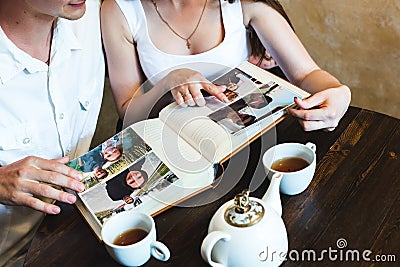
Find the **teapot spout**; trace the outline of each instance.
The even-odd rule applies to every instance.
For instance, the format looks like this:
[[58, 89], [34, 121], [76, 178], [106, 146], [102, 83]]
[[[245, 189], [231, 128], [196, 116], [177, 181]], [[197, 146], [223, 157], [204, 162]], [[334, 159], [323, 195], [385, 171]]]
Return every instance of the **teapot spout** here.
[[280, 196], [280, 192], [279, 187], [280, 189], [280, 184], [283, 174], [281, 173], [274, 173], [271, 179], [271, 181], [267, 191], [263, 197], [262, 198], [263, 202], [273, 208], [280, 217], [282, 214], [282, 206]]

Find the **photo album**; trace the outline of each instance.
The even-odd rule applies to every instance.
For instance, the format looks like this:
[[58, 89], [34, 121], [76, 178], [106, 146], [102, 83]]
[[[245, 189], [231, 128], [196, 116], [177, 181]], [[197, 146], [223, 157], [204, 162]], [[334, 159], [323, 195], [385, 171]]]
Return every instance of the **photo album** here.
[[192, 196], [212, 187], [216, 174], [216, 166], [224, 162], [283, 119], [287, 108], [294, 105], [294, 97], [305, 98], [310, 94], [286, 81], [248, 62], [244, 62], [235, 69], [230, 69], [212, 82], [217, 85], [225, 85], [227, 89], [224, 93], [231, 102], [225, 103], [204, 92], [205, 106], [181, 107], [174, 103], [169, 104], [161, 110], [158, 118], [141, 121], [131, 125], [83, 155], [68, 162], [69, 166], [82, 172], [85, 190], [78, 194], [76, 205], [100, 241], [101, 228], [104, 222], [115, 214], [130, 210], [137, 210], [154, 216]]

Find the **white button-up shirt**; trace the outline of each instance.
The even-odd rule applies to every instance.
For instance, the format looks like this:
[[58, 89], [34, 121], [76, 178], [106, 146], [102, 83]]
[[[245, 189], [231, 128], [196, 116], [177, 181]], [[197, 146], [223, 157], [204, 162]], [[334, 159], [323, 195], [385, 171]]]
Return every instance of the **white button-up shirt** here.
[[[87, 10], [83, 18], [76, 21], [71, 21], [59, 19], [54, 30], [51, 51], [50, 66], [32, 57], [20, 49], [11, 42], [0, 27], [0, 165], [4, 166], [30, 155], [37, 156], [50, 159], [68, 155], [71, 159], [87, 151], [94, 133], [101, 104], [104, 80], [104, 59], [101, 46], [101, 40], [99, 20], [99, 0], [87, 1]], [[17, 241], [18, 235], [22, 235], [31, 230], [40, 217], [36, 214], [31, 214], [21, 207], [8, 207], [0, 205], [0, 266], [1, 264], [1, 255], [12, 246], [13, 241]], [[14, 230], [23, 232], [16, 235]]]

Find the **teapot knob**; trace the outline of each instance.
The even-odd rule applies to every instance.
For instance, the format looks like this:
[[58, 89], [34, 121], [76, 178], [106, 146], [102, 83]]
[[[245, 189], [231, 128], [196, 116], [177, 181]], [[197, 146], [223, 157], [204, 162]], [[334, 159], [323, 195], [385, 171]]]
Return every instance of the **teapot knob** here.
[[253, 225], [257, 223], [261, 220], [264, 215], [265, 210], [263, 205], [258, 201], [250, 199], [249, 196], [250, 190], [246, 189], [242, 191], [242, 192], [235, 196], [234, 200], [232, 205], [228, 206], [224, 213], [224, 218], [227, 223], [233, 226], [238, 227], [247, 227]]
[[249, 196], [250, 190], [246, 189], [245, 189], [241, 192], [243, 193], [237, 194], [234, 198], [234, 203], [236, 212], [242, 214], [247, 212], [250, 208], [249, 200]]

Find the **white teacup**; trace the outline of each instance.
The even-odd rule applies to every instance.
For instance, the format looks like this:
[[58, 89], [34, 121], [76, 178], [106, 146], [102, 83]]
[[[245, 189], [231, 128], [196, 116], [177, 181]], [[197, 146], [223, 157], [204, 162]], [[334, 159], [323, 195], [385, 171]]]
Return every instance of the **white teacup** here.
[[[115, 215], [105, 222], [101, 231], [101, 235], [109, 254], [119, 263], [126, 266], [141, 266], [149, 260], [151, 256], [161, 261], [166, 261], [169, 259], [170, 255], [169, 249], [162, 243], [156, 240], [156, 230], [154, 221], [152, 217], [143, 213], [132, 211], [127, 211]], [[114, 242], [117, 237], [132, 229], [141, 229], [147, 232], [147, 235], [142, 239], [135, 243], [128, 245], [115, 245]]]
[[[315, 173], [316, 161], [316, 145], [312, 143], [303, 144], [297, 143], [284, 143], [273, 146], [266, 151], [263, 156], [263, 162], [264, 168], [269, 178], [275, 173], [282, 173], [283, 175], [280, 185], [280, 192], [289, 195], [294, 195], [303, 192], [309, 185]], [[287, 169], [277, 170], [272, 168], [273, 164], [276, 165], [283, 159], [287, 159], [290, 158], [299, 158], [306, 161], [306, 167], [302, 168], [303, 169], [293, 171], [288, 167]]]

